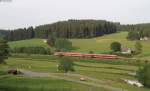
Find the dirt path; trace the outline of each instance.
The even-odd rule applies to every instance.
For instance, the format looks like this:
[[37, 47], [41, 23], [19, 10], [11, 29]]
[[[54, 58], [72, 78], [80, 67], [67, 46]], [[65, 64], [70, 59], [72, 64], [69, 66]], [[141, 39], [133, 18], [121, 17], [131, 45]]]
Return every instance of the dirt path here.
[[[25, 76], [34, 77], [49, 77], [53, 78], [58, 79], [69, 81], [76, 83], [78, 83], [92, 86], [99, 87], [100, 87], [111, 90], [112, 91], [128, 91], [120, 88], [113, 87], [108, 85], [106, 85], [106, 82], [98, 79], [82, 75], [78, 74], [71, 74], [57, 73], [49, 73], [35, 72], [27, 70], [20, 69], [20, 70]], [[76, 78], [84, 77], [88, 80], [91, 80], [89, 82], [87, 81], [82, 81], [71, 78], [73, 77], [78, 77]], [[62, 76], [59, 76], [60, 75]]]

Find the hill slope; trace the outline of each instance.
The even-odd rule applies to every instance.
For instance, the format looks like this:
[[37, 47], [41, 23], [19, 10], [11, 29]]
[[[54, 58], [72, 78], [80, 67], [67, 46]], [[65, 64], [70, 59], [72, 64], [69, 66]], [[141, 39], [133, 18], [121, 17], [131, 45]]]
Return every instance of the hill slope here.
[[115, 41], [121, 42], [125, 47], [129, 47], [133, 45], [133, 43], [129, 41], [126, 40], [126, 38], [127, 32], [122, 32], [120, 33], [116, 33], [108, 35], [102, 36], [104, 37], [100, 37], [89, 39], [73, 39], [71, 40], [74, 46], [75, 46], [79, 49], [76, 50], [79, 51], [86, 52], [93, 51], [97, 53], [102, 53], [109, 52], [110, 50], [110, 44]]
[[25, 40], [17, 41], [9, 42], [9, 44], [11, 48], [20, 47], [32, 47], [36, 46], [37, 47], [38, 46], [46, 48], [49, 48], [48, 44], [44, 42], [44, 39], [28, 39], [30, 40]]
[[[74, 46], [77, 47], [77, 50], [74, 51], [88, 52], [91, 51], [98, 53], [103, 53], [110, 52], [110, 44], [115, 41], [119, 42], [121, 43], [123, 47], [128, 48], [134, 48], [135, 41], [130, 41], [126, 39], [128, 32], [117, 32], [119, 33], [115, 33], [113, 34], [107, 35], [100, 37], [89, 39], [73, 39], [71, 40]], [[150, 41], [142, 41], [143, 49], [143, 51], [141, 55], [138, 55], [138, 57], [149, 58], [150, 54]]]
[[[134, 45], [135, 41], [130, 41], [126, 39], [128, 32], [119, 32], [117, 33], [112, 34], [108, 35], [107, 35], [100, 37], [88, 39], [70, 39], [70, 41], [72, 41], [74, 47], [76, 47], [76, 50], [73, 51], [82, 52], [87, 52], [92, 51], [96, 53], [106, 53], [111, 51], [110, 48], [110, 44], [115, 41], [117, 41], [121, 43], [123, 47], [128, 48], [134, 48]], [[45, 48], [50, 47], [45, 43], [44, 43], [43, 39], [30, 39], [28, 40], [17, 41], [11, 42], [9, 44], [11, 48], [25, 46], [38, 46], [47, 47]], [[142, 41], [143, 47], [143, 53], [138, 57], [142, 57], [146, 58], [150, 56], [150, 41]]]

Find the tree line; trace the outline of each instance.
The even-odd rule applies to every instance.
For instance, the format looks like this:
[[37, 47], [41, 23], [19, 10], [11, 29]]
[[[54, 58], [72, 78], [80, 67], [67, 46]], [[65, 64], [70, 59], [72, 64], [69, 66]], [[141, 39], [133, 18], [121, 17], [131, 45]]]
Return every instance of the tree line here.
[[13, 30], [0, 30], [0, 32], [3, 36], [5, 40], [12, 41], [14, 41], [21, 40], [34, 38], [34, 34], [35, 36], [34, 32], [35, 34], [34, 29], [33, 27], [28, 27], [30, 28], [21, 28]]
[[8, 44], [6, 40], [5, 41], [0, 33], [0, 65], [2, 63], [6, 63], [5, 60], [6, 59], [7, 59], [9, 55], [9, 51], [10, 49]]
[[41, 47], [37, 47], [39, 46], [35, 47], [17, 47], [13, 49], [11, 49], [11, 52], [14, 53], [19, 53], [32, 54], [50, 54], [51, 52], [51, 50], [47, 48]]
[[122, 25], [121, 28], [122, 31], [128, 31], [128, 37], [127, 38], [131, 40], [138, 40], [146, 38], [150, 38], [150, 24], [148, 23], [146, 24], [142, 24], [128, 25]]
[[118, 27], [120, 24], [118, 23], [109, 22], [104, 20], [70, 20], [66, 21], [60, 21], [52, 24], [42, 25], [35, 27], [36, 28], [31, 27], [27, 28], [23, 28], [11, 30], [0, 30], [0, 33], [4, 35], [6, 40], [11, 41], [21, 40], [35, 38], [46, 38], [46, 39], [54, 32], [56, 32], [58, 37], [69, 38], [88, 38], [100, 36], [107, 34], [114, 33], [118, 31], [119, 30]]

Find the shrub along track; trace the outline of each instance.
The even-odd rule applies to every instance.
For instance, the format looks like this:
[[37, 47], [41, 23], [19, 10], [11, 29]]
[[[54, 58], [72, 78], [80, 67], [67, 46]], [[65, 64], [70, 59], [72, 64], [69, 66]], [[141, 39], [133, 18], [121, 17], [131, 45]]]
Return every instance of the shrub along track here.
[[[110, 86], [104, 81], [94, 78], [78, 74], [64, 73], [49, 73], [35, 72], [27, 70], [19, 69], [24, 75], [24, 76], [35, 77], [49, 77], [53, 78], [58, 79], [69, 81], [76, 83], [78, 83], [92, 86], [96, 87], [100, 87], [113, 91], [128, 91], [123, 89]], [[87, 81], [80, 81], [79, 79], [75, 79], [75, 78], [79, 78], [82, 77], [86, 78]]]

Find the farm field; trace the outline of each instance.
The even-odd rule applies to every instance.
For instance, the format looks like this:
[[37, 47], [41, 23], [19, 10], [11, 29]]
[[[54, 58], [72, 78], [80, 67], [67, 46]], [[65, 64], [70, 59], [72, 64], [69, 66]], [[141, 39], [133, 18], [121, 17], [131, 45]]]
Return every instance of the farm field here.
[[[115, 41], [116, 41], [121, 43], [123, 47], [128, 48], [134, 48], [134, 45], [135, 41], [130, 41], [126, 39], [128, 32], [119, 32], [117, 33], [112, 34], [108, 35], [107, 35], [100, 37], [88, 39], [69, 39], [71, 40], [73, 45], [75, 48], [76, 49], [72, 51], [78, 52], [89, 53], [87, 52], [92, 51], [96, 53], [106, 53], [110, 52], [110, 44]], [[9, 42], [10, 47], [12, 48], [26, 46], [42, 46], [46, 48], [50, 48], [49, 47], [46, 43], [44, 43], [43, 39], [28, 39], [30, 40], [25, 40], [19, 41]], [[143, 53], [142, 53], [139, 55], [135, 57], [146, 59], [150, 59], [150, 41], [142, 41], [143, 49]]]
[[[73, 44], [76, 48], [79, 48], [76, 50], [75, 51], [87, 52], [92, 51], [98, 53], [106, 53], [110, 52], [110, 44], [115, 41], [118, 42], [120, 42], [124, 48], [134, 48], [134, 45], [135, 41], [130, 41], [126, 39], [127, 37], [128, 32], [118, 32], [120, 33], [116, 33], [108, 35], [107, 35], [100, 37], [89, 39], [73, 39], [71, 40]], [[150, 41], [142, 41], [143, 49], [143, 53], [137, 56], [140, 58], [142, 57], [143, 58], [149, 58], [150, 54]]]
[[[1, 89], [5, 89], [8, 91], [17, 91], [15, 90], [24, 91], [74, 91], [114, 91], [110, 89], [110, 87], [122, 89], [117, 91], [149, 91], [149, 89], [145, 88], [139, 88], [125, 84], [121, 79], [126, 79], [135, 80], [137, 79], [133, 76], [127, 74], [129, 73], [134, 72], [139, 68], [137, 66], [128, 64], [123, 61], [119, 62], [117, 59], [116, 62], [112, 62], [116, 60], [106, 60], [111, 62], [106, 62], [102, 60], [85, 59], [84, 61], [77, 60], [75, 63], [76, 64], [75, 69], [77, 71], [66, 74], [60, 73], [57, 70], [57, 65], [60, 58], [56, 58], [51, 56], [33, 55], [13, 55], [13, 56], [9, 58], [6, 62], [7, 62], [7, 65], [0, 65], [0, 87]], [[15, 68], [29, 71], [33, 72], [46, 73], [53, 76], [37, 77], [23, 76], [17, 76], [7, 75], [6, 73], [9, 68]], [[83, 77], [87, 78], [87, 81], [83, 82], [80, 83], [79, 78]], [[52, 77], [56, 75], [56, 79]], [[64, 79], [59, 79], [59, 78], [63, 78]]]
[[44, 41], [44, 39], [28, 39], [30, 40], [25, 40], [17, 41], [9, 42], [9, 44], [11, 48], [22, 47], [32, 47], [36, 46], [37, 48], [37, 46], [46, 48], [50, 48], [49, 47]]

